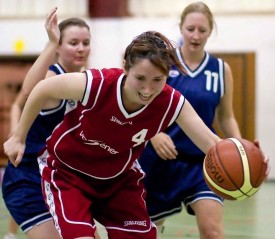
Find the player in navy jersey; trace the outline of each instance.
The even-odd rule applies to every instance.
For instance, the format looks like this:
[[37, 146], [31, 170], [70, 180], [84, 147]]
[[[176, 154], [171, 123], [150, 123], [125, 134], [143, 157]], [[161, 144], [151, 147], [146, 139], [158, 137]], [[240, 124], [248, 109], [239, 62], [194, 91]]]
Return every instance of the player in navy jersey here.
[[[43, 197], [41, 185], [41, 178], [37, 161], [37, 157], [39, 153], [45, 146], [46, 140], [51, 134], [53, 130], [63, 119], [67, 100], [48, 100], [44, 105], [31, 127], [26, 139], [26, 148], [20, 165], [16, 168], [9, 162], [4, 175], [2, 188], [3, 190], [3, 198], [8, 209], [16, 222], [29, 239], [56, 239], [60, 237], [56, 230], [50, 213]], [[19, 120], [21, 112], [26, 100], [32, 89], [40, 80], [52, 76], [62, 74], [66, 72], [80, 72], [86, 64], [90, 51], [90, 30], [88, 25], [82, 19], [76, 18], [72, 18], [64, 20], [58, 26], [57, 22], [56, 7], [48, 14], [45, 25], [49, 39], [45, 48], [25, 77], [22, 88], [12, 107], [11, 116], [11, 131], [14, 131]], [[10, 234], [5, 238], [12, 238]], [[57, 63], [53, 64], [56, 59]]]
[[[165, 218], [180, 212], [182, 209], [182, 205], [185, 205], [187, 212], [196, 217], [201, 239], [224, 239], [223, 218], [223, 199], [212, 192], [208, 187], [204, 179], [202, 166], [205, 155], [180, 128], [175, 122], [165, 132], [160, 134], [153, 138], [147, 146], [139, 161], [147, 176], [145, 179], [145, 185], [147, 192], [147, 196], [146, 201], [149, 213], [152, 219], [159, 227], [161, 231]], [[230, 67], [227, 63], [220, 59], [214, 57], [206, 52], [204, 48], [213, 29], [214, 23], [213, 15], [207, 5], [201, 2], [196, 2], [187, 6], [182, 13], [180, 23], [180, 27], [183, 43], [176, 53], [178, 58], [186, 70], [188, 75], [183, 75], [175, 65], [170, 72], [167, 83], [171, 86], [179, 91], [184, 95], [207, 126], [214, 132], [213, 125], [215, 114], [217, 114], [217, 119], [225, 137], [241, 137], [237, 122], [234, 116], [232, 103], [233, 93], [233, 79]]]

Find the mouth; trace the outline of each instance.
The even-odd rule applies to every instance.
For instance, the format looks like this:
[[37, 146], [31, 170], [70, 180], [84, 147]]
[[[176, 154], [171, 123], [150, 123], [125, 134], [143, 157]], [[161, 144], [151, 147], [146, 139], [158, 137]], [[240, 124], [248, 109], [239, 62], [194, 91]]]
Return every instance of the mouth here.
[[139, 92], [139, 96], [141, 100], [145, 101], [149, 101], [152, 97], [152, 93], [151, 95], [147, 94], [143, 94]]
[[201, 46], [200, 45], [200, 44], [196, 42], [192, 42], [191, 45], [195, 47]]
[[75, 58], [77, 59], [75, 60], [81, 61], [85, 60], [85, 57], [81, 57], [79, 56]]

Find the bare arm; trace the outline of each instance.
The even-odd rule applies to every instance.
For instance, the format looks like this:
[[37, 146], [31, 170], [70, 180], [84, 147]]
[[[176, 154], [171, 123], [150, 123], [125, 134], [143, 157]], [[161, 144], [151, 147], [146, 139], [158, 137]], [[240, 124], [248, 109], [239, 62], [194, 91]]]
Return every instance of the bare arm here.
[[19, 121], [23, 108], [28, 97], [31, 91], [38, 82], [46, 77], [54, 75], [54, 73], [50, 72], [47, 73], [49, 67], [55, 59], [56, 49], [59, 43], [60, 33], [57, 22], [57, 17], [56, 12], [57, 8], [53, 8], [47, 16], [45, 26], [48, 35], [49, 41], [44, 49], [40, 55], [30, 69], [25, 77], [22, 88], [16, 98], [11, 107], [10, 116], [10, 135], [14, 131]]
[[23, 83], [22, 90], [26, 96], [26, 99], [34, 87], [40, 80], [44, 79], [47, 73], [49, 66], [54, 62], [56, 53], [56, 49], [59, 43], [60, 33], [58, 26], [57, 20], [57, 16], [56, 14], [57, 8], [53, 8], [49, 14], [48, 14], [46, 19], [45, 28], [46, 28], [49, 40], [46, 46], [40, 55], [30, 69], [27, 74], [25, 78]]
[[[225, 62], [225, 87], [226, 91], [224, 96], [222, 98], [218, 107], [217, 106], [216, 114], [218, 121], [220, 127], [224, 134], [226, 138], [230, 137], [241, 138], [241, 135], [238, 124], [235, 118], [233, 108], [233, 78], [231, 70], [229, 65]], [[270, 170], [269, 159], [268, 155], [261, 149], [258, 139], [254, 140], [254, 144], [260, 149], [265, 157], [265, 163], [267, 164], [266, 177], [268, 176]]]
[[22, 111], [23, 108], [26, 101], [26, 99], [25, 94], [21, 91], [20, 91], [17, 96], [11, 107], [10, 114], [10, 133], [8, 134], [12, 135], [20, 119], [20, 118]]
[[231, 70], [229, 65], [225, 62], [225, 89], [226, 89], [225, 93], [220, 102], [216, 110], [216, 115], [218, 122], [219, 126], [224, 134], [225, 138], [232, 137], [241, 137], [241, 134], [239, 129], [238, 124], [235, 118], [233, 108], [233, 78]]
[[[219, 105], [216, 110], [216, 116], [218, 120], [219, 125], [225, 136], [226, 137], [241, 137], [238, 125], [234, 115], [233, 108], [233, 79], [231, 70], [228, 64], [225, 62], [225, 87], [226, 91], [224, 96], [222, 98]], [[160, 133], [151, 139], [151, 142], [158, 155], [164, 160], [169, 159], [175, 159], [177, 156], [177, 151], [170, 136], [164, 133]]]
[[186, 99], [183, 107], [177, 120], [176, 121], [181, 128], [185, 133], [193, 142], [196, 146], [202, 150], [205, 154], [208, 152], [211, 147], [221, 140], [218, 136], [213, 133], [204, 123], [187, 100]]
[[24, 108], [19, 122], [11, 138], [7, 140], [4, 144], [4, 150], [7, 155], [15, 167], [20, 163], [25, 149], [25, 140], [28, 132], [33, 122], [41, 110], [46, 100], [51, 99], [65, 99], [82, 100], [86, 85], [86, 77], [85, 73], [68, 73], [65, 74], [54, 76], [47, 79], [47, 81], [40, 81], [34, 88], [29, 96]]

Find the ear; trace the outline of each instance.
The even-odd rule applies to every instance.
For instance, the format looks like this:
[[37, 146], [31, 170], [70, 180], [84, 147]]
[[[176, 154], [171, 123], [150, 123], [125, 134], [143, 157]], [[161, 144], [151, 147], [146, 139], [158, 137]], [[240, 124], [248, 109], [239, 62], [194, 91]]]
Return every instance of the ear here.
[[127, 76], [128, 72], [125, 68], [126, 61], [124, 59], [122, 63], [123, 63], [123, 68], [125, 76], [126, 74]]

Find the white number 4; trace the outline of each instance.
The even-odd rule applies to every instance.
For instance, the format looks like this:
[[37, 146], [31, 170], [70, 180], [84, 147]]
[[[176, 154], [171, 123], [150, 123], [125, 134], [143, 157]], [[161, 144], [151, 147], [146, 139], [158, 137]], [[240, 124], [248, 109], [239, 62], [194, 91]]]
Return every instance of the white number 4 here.
[[136, 134], [132, 137], [132, 141], [136, 143], [137, 144], [133, 145], [133, 147], [137, 146], [144, 142], [145, 140], [146, 135], [148, 131], [148, 129], [144, 129], [142, 130]]

